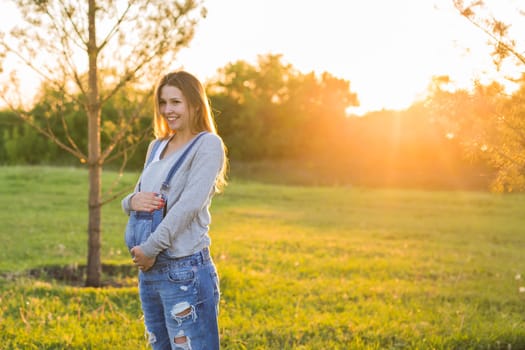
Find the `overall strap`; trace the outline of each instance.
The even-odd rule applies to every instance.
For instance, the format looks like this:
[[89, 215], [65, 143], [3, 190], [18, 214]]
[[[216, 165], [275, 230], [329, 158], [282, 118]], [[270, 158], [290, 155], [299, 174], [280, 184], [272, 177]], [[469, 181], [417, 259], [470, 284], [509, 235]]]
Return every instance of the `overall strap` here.
[[168, 192], [171, 179], [183, 162], [191, 149], [196, 143], [198, 140], [200, 138], [208, 132], [204, 131], [203, 131], [196, 136], [186, 148], [179, 158], [177, 160], [170, 170], [166, 178], [161, 187], [161, 193], [165, 195]]

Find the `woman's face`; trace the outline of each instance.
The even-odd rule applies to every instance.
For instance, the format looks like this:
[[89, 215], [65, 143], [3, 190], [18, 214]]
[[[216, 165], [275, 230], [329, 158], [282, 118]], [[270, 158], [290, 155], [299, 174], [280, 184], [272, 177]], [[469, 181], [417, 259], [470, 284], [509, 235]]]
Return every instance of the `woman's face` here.
[[173, 86], [165, 85], [160, 89], [159, 104], [159, 110], [161, 115], [166, 119], [170, 129], [179, 132], [189, 129], [190, 121], [190, 107], [188, 104], [186, 99], [179, 88]]

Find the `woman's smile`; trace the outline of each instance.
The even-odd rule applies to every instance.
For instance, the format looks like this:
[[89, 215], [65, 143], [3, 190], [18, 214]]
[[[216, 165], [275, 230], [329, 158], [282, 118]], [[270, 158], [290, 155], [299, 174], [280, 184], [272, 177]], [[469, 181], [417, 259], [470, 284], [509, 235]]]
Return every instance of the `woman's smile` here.
[[159, 108], [160, 112], [166, 120], [170, 129], [175, 130], [179, 132], [187, 128], [189, 123], [189, 108], [186, 99], [181, 90], [173, 86], [165, 86], [160, 89]]

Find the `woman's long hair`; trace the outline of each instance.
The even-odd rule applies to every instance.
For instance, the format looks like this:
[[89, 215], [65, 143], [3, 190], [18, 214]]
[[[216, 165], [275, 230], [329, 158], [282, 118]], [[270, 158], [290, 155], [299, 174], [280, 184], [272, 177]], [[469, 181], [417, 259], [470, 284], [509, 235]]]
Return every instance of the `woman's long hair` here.
[[[187, 101], [190, 113], [190, 131], [195, 134], [203, 131], [207, 131], [211, 133], [218, 134], [214, 119], [204, 87], [196, 77], [189, 73], [184, 71], [179, 71], [166, 74], [160, 79], [155, 90], [154, 117], [153, 124], [155, 137], [163, 140], [176, 132], [170, 129], [166, 119], [161, 115], [159, 106], [161, 89], [165, 86], [172, 86], [178, 88], [182, 93]], [[216, 189], [218, 192], [227, 184], [226, 177], [228, 162], [226, 155], [226, 146], [222, 144], [225, 151], [224, 163], [216, 183]]]

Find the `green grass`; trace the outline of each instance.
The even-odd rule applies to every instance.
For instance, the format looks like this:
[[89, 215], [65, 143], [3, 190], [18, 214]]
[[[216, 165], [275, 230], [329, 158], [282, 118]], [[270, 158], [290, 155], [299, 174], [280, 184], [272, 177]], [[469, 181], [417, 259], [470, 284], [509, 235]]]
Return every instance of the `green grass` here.
[[[221, 341], [225, 349], [525, 349], [525, 294], [519, 288], [525, 286], [525, 261], [522, 257], [525, 244], [525, 194], [501, 195], [478, 192], [436, 192], [413, 190], [278, 186], [234, 179], [223, 194], [215, 198], [212, 208], [212, 253], [220, 273], [222, 293], [220, 319]], [[104, 276], [118, 280], [121, 286], [93, 289], [60, 282], [49, 278], [31, 278], [24, 272], [42, 266], [84, 265], [87, 248], [87, 172], [81, 169], [41, 167], [1, 167], [0, 172], [0, 202], [2, 206], [0, 236], [0, 349], [146, 349], [135, 275]], [[103, 207], [103, 262], [128, 269], [131, 263], [126, 253], [122, 237], [126, 219], [117, 200]], [[121, 180], [120, 188], [134, 184], [138, 174], [126, 174]], [[117, 173], [105, 172], [104, 184], [111, 185]]]

